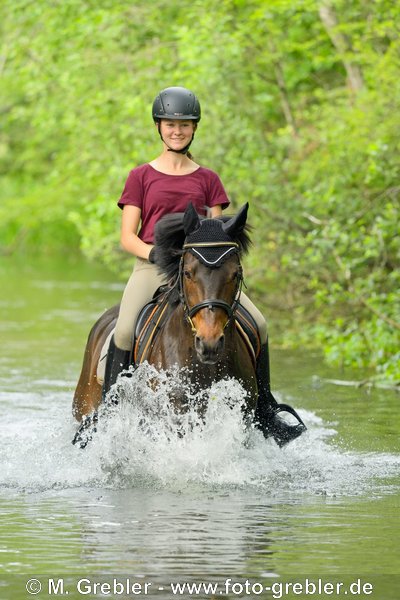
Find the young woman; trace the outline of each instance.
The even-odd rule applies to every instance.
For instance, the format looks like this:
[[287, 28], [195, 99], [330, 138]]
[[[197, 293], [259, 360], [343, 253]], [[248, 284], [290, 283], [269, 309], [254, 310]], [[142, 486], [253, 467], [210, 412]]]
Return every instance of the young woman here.
[[[154, 239], [154, 226], [160, 218], [169, 213], [184, 212], [190, 201], [199, 214], [217, 218], [230, 203], [220, 179], [216, 173], [197, 164], [188, 152], [202, 114], [197, 96], [184, 87], [169, 87], [159, 93], [153, 102], [152, 116], [162, 142], [162, 153], [152, 161], [135, 168], [130, 172], [118, 205], [122, 209], [121, 246], [136, 257], [136, 264], [124, 292], [114, 335], [111, 339], [107, 359], [103, 389], [103, 398], [116, 380], [119, 373], [128, 368], [135, 324], [140, 310], [153, 296], [158, 287], [165, 282], [152, 261], [152, 251]], [[302, 423], [294, 426], [288, 425], [278, 417], [279, 406], [270, 391], [268, 350], [266, 322], [263, 316], [242, 291], [241, 302], [258, 324], [262, 346], [257, 365], [257, 377], [260, 395], [258, 417], [265, 435], [273, 435], [278, 442], [284, 443], [299, 436], [305, 428]]]

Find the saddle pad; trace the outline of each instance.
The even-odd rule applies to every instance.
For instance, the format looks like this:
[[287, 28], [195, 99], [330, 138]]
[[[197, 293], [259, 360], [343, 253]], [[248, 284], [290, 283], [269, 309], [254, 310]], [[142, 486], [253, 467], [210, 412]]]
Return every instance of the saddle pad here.
[[108, 351], [111, 337], [114, 335], [115, 327], [110, 332], [105, 341], [101, 350], [100, 355], [99, 361], [97, 367], [96, 376], [97, 382], [101, 385], [103, 385], [105, 376], [105, 370], [107, 358]]

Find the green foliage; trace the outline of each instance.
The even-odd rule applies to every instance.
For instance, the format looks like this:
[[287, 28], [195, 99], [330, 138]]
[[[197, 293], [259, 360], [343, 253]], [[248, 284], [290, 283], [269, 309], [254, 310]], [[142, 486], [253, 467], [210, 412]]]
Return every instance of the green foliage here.
[[247, 282], [255, 298], [269, 315], [275, 343], [321, 344], [331, 362], [374, 369], [379, 377], [399, 380], [399, 162], [398, 113], [400, 105], [398, 20], [400, 9], [390, 0], [297, 0], [231, 0], [172, 3], [162, 0], [150, 3], [143, 0], [53, 1], [4, 0], [1, 5], [0, 94], [1, 127], [0, 132], [0, 247], [4, 252], [78, 250], [123, 272], [132, 260], [123, 256], [118, 245], [120, 214], [115, 205], [129, 169], [156, 156], [160, 141], [151, 123], [150, 106], [155, 93], [167, 85], [185, 85], [196, 90], [202, 102], [203, 116], [193, 149], [199, 162], [218, 171], [236, 207], [250, 199], [254, 249], [246, 264]]

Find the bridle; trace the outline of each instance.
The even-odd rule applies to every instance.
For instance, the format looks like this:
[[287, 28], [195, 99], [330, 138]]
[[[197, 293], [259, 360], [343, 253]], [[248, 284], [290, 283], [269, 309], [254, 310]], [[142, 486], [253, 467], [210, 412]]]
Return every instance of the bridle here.
[[[239, 245], [234, 242], [206, 242], [204, 243], [186, 243], [183, 247], [184, 251], [180, 261], [178, 277], [179, 295], [184, 311], [185, 318], [196, 336], [197, 331], [192, 319], [200, 310], [207, 308], [213, 310], [216, 308], [222, 308], [226, 313], [228, 318], [224, 326], [224, 330], [234, 317], [240, 301], [240, 297], [243, 284], [243, 271], [239, 259]], [[189, 305], [184, 285], [184, 258], [187, 251], [191, 251], [191, 253], [200, 258], [202, 263], [211, 268], [218, 268], [229, 254], [234, 254], [238, 257], [239, 269], [233, 303], [230, 304], [221, 299], [215, 298], [210, 298], [198, 303], [191, 307]], [[215, 260], [206, 259], [201, 253], [201, 248], [214, 249], [221, 249]]]

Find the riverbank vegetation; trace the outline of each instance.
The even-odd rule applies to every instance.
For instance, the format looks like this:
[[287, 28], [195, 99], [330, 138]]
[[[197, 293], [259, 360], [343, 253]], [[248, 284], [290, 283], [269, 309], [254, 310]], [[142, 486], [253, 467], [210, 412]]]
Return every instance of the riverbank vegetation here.
[[400, 104], [400, 8], [391, 0], [213, 0], [169, 2], [162, 0], [62, 0], [5, 0], [1, 3], [0, 94], [0, 246], [2, 255], [19, 252], [28, 254], [80, 251], [126, 275], [130, 261], [119, 251], [119, 211], [115, 205], [129, 170], [156, 155], [160, 142], [151, 122], [150, 107], [155, 94], [167, 85], [184, 85], [196, 91], [202, 103], [203, 116], [193, 148], [196, 160], [218, 171], [236, 208], [249, 200], [254, 246], [246, 265], [247, 284], [269, 318], [275, 343], [306, 346], [320, 344], [329, 360], [338, 364], [358, 366], [384, 381], [400, 381], [399, 326], [399, 206], [400, 174], [398, 120]]

